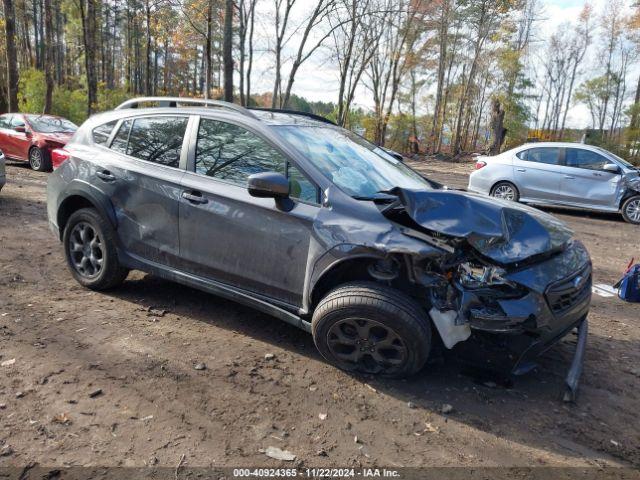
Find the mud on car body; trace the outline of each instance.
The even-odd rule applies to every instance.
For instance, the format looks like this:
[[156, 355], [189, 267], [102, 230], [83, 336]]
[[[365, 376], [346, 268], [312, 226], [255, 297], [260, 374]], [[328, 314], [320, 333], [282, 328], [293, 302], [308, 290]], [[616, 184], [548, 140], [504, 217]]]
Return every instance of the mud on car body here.
[[[515, 353], [510, 368], [515, 374], [527, 370], [532, 359], [576, 327], [581, 326], [581, 341], [572, 376], [577, 379], [590, 299], [591, 266], [587, 252], [558, 219], [526, 206], [448, 189], [422, 177], [383, 150], [357, 136], [326, 121], [301, 114], [250, 110], [222, 102], [155, 98], [128, 101], [119, 109], [88, 119], [64, 150], [54, 152], [55, 171], [48, 181], [48, 211], [51, 227], [63, 242], [70, 271], [82, 285], [99, 290], [120, 285], [130, 269], [142, 270], [248, 304], [313, 333], [315, 344], [327, 361], [346, 370], [397, 377], [413, 374], [424, 366], [435, 343], [455, 349], [470, 342], [505, 341]], [[130, 109], [154, 101], [161, 107]], [[204, 103], [211, 108], [194, 108], [191, 103]]]

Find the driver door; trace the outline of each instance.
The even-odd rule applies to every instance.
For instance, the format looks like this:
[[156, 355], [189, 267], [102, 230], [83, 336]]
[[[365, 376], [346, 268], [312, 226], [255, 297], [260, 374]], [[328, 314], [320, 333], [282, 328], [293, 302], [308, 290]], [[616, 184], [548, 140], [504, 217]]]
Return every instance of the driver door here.
[[584, 206], [617, 208], [616, 200], [622, 177], [620, 173], [609, 172], [603, 169], [605, 164], [613, 163], [601, 154], [590, 150], [579, 148], [566, 148], [564, 173], [561, 188], [563, 199], [568, 203]]
[[[279, 150], [259, 135], [241, 126], [211, 118], [202, 117], [194, 131], [191, 163], [182, 181], [183, 190], [179, 208], [180, 254], [184, 269], [193, 274], [271, 298], [292, 306], [301, 306], [313, 222], [319, 210], [317, 187]], [[289, 176], [294, 207], [290, 212], [278, 208], [273, 198], [254, 198], [247, 191], [247, 179], [251, 174], [268, 171], [279, 172]]]

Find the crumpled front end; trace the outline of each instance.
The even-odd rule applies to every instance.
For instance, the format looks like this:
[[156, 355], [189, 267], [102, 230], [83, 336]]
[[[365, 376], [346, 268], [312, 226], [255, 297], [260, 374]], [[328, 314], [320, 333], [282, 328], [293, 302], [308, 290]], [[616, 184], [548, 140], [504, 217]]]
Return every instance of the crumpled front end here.
[[[581, 243], [572, 239], [572, 233], [563, 223], [548, 214], [521, 205], [454, 191], [416, 191], [397, 189], [392, 192], [399, 200], [381, 207], [381, 212], [407, 235], [440, 247], [444, 251], [440, 257], [414, 261], [413, 277], [423, 290], [425, 304], [445, 346], [461, 353], [467, 349], [467, 344], [487, 344], [493, 352], [500, 351], [508, 357], [512, 373], [523, 373], [532, 367], [534, 358], [562, 338], [586, 318], [591, 300], [591, 262], [587, 251]], [[488, 361], [492, 355], [484, 355]]]

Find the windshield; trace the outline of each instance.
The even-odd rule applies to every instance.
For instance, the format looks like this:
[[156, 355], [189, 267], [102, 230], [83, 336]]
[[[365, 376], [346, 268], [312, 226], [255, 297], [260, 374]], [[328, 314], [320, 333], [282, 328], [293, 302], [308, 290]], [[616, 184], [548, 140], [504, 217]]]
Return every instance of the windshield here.
[[72, 133], [76, 131], [78, 127], [74, 124], [66, 119], [55, 117], [35, 115], [26, 115], [29, 122], [35, 131], [42, 133]]
[[398, 187], [410, 189], [431, 189], [429, 183], [415, 172], [374, 145], [347, 130], [333, 127], [289, 126], [276, 126], [280, 134], [311, 161], [322, 173], [342, 190], [353, 197], [364, 198], [374, 197], [376, 193]]
[[631, 169], [636, 169], [636, 167], [622, 158], [609, 151], [604, 149], [600, 147], [594, 147], [598, 150], [607, 154], [614, 158], [625, 167]]

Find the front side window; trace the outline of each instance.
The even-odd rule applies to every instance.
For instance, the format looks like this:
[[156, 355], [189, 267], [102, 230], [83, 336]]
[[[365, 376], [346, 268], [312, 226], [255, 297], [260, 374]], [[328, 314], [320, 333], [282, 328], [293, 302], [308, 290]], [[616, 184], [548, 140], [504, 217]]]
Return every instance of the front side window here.
[[566, 165], [570, 167], [580, 168], [592, 170], [602, 170], [605, 164], [614, 163], [611, 162], [603, 156], [595, 152], [589, 150], [574, 148], [567, 148], [565, 153]]
[[248, 177], [254, 173], [271, 172], [286, 173], [286, 158], [257, 135], [239, 126], [202, 117], [198, 131], [195, 162], [195, 169], [197, 173], [220, 179], [237, 185], [246, 186]]
[[318, 194], [317, 187], [312, 183], [302, 174], [298, 168], [289, 163], [287, 171], [287, 176], [289, 180], [290, 188], [290, 197], [292, 198], [311, 203], [317, 203], [318, 199]]
[[356, 198], [367, 198], [396, 187], [411, 189], [432, 189], [431, 185], [419, 175], [401, 162], [388, 155], [383, 156], [377, 153], [378, 147], [347, 130], [333, 127], [297, 126], [288, 125], [275, 127], [283, 138], [309, 159], [324, 175], [342, 190]]
[[117, 121], [112, 121], [107, 123], [106, 123], [97, 127], [92, 130], [92, 135], [94, 143], [101, 145], [106, 145], [108, 141], [110, 135], [113, 129], [117, 123]]
[[180, 157], [185, 132], [188, 121], [188, 117], [157, 116], [159, 117], [147, 117], [125, 120], [121, 125], [111, 145], [111, 149], [139, 159], [177, 168], [179, 167]]
[[552, 148], [533, 148], [525, 151], [525, 157], [519, 157], [527, 160], [527, 161], [545, 164], [554, 165], [559, 165], [559, 155], [560, 149], [554, 147]]

